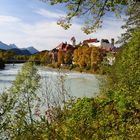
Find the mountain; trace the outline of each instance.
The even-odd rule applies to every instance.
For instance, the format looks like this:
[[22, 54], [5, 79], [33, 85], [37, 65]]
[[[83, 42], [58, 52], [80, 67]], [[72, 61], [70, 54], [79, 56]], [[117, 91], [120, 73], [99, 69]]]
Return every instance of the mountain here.
[[25, 48], [32, 54], [34, 54], [40, 52], [38, 50], [31, 46], [32, 47]]
[[3, 50], [9, 50], [15, 48], [19, 48], [14, 44], [12, 44], [8, 45], [0, 41], [0, 49]]
[[14, 44], [10, 44], [9, 46], [11, 49], [14, 48], [19, 48]]
[[22, 50], [22, 53], [25, 55], [32, 55], [27, 49], [23, 49], [25, 50]]
[[12, 48], [8, 45], [0, 41], [0, 49], [4, 50], [8, 50]]
[[27, 50], [26, 49], [22, 50], [18, 48], [13, 48], [9, 50], [12, 51], [17, 55], [31, 55], [31, 53]]
[[10, 50], [14, 52], [19, 55], [30, 55], [40, 52], [38, 50], [31, 46], [32, 47], [24, 48], [19, 48], [14, 44], [12, 44], [8, 45], [0, 41], [0, 50], [6, 50], [4, 51]]

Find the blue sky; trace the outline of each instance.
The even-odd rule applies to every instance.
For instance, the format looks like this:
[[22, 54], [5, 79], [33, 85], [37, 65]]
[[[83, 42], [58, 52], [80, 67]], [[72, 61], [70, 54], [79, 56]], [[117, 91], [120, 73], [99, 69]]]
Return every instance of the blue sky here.
[[81, 25], [77, 18], [69, 30], [65, 30], [56, 24], [58, 19], [61, 17], [65, 16], [65, 10], [67, 10], [60, 5], [52, 6], [51, 6], [38, 0], [0, 0], [1, 4], [0, 5], [0, 41], [1, 41], [8, 44], [13, 43], [15, 43], [18, 47], [22, 48], [23, 47], [33, 46], [37, 48], [38, 50], [51, 49], [57, 46], [59, 43], [69, 41], [72, 36], [76, 36], [77, 43], [83, 40], [83, 39], [94, 38], [98, 38], [99, 40], [102, 38], [106, 38], [110, 40], [113, 36], [117, 41], [117, 37], [124, 31], [120, 28], [123, 23], [122, 20], [118, 19], [112, 18], [112, 15], [110, 15], [106, 16], [104, 21], [103, 28], [102, 28], [98, 30], [94, 33], [89, 35], [85, 35], [81, 30]]

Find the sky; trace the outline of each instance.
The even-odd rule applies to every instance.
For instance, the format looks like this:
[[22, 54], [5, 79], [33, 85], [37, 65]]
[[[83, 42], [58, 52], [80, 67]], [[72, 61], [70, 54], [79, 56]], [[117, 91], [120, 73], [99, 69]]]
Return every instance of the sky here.
[[115, 38], [116, 41], [119, 36], [120, 36], [122, 32], [125, 32], [120, 27], [124, 24], [122, 19], [116, 19], [113, 15], [109, 15], [104, 18], [103, 27], [95, 32], [89, 35], [84, 34], [81, 29], [82, 25], [80, 24], [79, 19], [76, 19], [72, 25], [71, 29], [65, 30], [57, 24], [57, 20], [61, 17], [65, 16], [66, 14], [66, 10], [62, 5], [58, 5], [52, 6], [47, 3], [44, 3], [38, 0], [0, 0], [0, 41], [7, 44], [15, 44], [20, 48], [26, 47], [33, 46], [40, 51], [43, 50], [50, 50], [54, 48], [62, 42], [66, 42], [71, 43], [70, 40], [73, 35], [76, 39], [77, 44], [78, 43], [86, 39], [92, 38], [96, 38], [99, 40], [103, 39], [107, 39], [111, 40], [111, 38]]

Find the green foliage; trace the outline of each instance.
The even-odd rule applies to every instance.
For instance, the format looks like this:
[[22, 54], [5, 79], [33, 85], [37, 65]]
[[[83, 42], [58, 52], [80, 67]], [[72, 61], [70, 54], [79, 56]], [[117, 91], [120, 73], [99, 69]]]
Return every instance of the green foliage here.
[[51, 59], [49, 53], [47, 51], [42, 57], [40, 61], [42, 65], [46, 65], [49, 64]]
[[[120, 111], [118, 107], [116, 106], [116, 102], [113, 100], [111, 100], [106, 97], [101, 97], [101, 96], [97, 98], [87, 98], [79, 99], [74, 103], [71, 105], [65, 106], [65, 109], [61, 112], [59, 112], [58, 116], [51, 126], [55, 128], [52, 135], [51, 136], [55, 135], [57, 140], [58, 139], [81, 139], [85, 140], [90, 139], [121, 139], [139, 139], [140, 137], [139, 133], [140, 129], [140, 121], [139, 123], [140, 112], [139, 114], [140, 109], [135, 110], [134, 108], [123, 110], [124, 112]], [[121, 105], [120, 108], [122, 107]]]
[[111, 58], [114, 57], [116, 58], [117, 57], [113, 55], [109, 53], [110, 54], [106, 54], [103, 58], [103, 59], [99, 65], [99, 73], [101, 74], [110, 76], [112, 68], [112, 65], [110, 65], [108, 59], [106, 58], [111, 57]]
[[6, 51], [0, 50], [0, 58], [4, 61], [6, 62], [8, 59], [12, 59], [13, 58], [15, 54], [11, 51]]
[[[25, 130], [25, 128], [30, 126], [33, 125], [34, 118], [33, 113], [33, 104], [34, 104], [37, 97], [36, 92], [34, 92], [38, 89], [39, 85], [40, 76], [39, 76], [35, 67], [32, 63], [28, 63], [24, 65], [22, 69], [18, 74], [12, 86], [7, 92], [2, 94], [0, 98], [0, 105], [1, 109], [0, 118], [1, 116], [0, 123], [2, 127], [0, 136], [1, 135], [2, 136], [4, 132], [4, 134], [3, 138], [4, 140], [7, 136], [11, 138], [11, 137], [15, 137], [22, 134]], [[32, 129], [30, 129], [30, 132], [32, 132]]]
[[40, 61], [42, 57], [41, 58], [39, 54], [35, 54], [30, 57], [29, 61]]
[[93, 131], [92, 132], [92, 127], [91, 125], [93, 121], [94, 116], [96, 113], [96, 111], [92, 108], [94, 103], [89, 99], [85, 98], [83, 99], [78, 99], [76, 103], [74, 104], [73, 105], [72, 109], [66, 108], [69, 110], [65, 110], [64, 114], [64, 118], [65, 118], [62, 122], [61, 128], [63, 131], [59, 133], [62, 134], [63, 138], [76, 139], [85, 139], [85, 134], [88, 140], [91, 136]]
[[30, 56], [22, 55], [17, 55], [12, 51], [9, 50], [7, 51], [0, 50], [0, 59], [1, 59], [6, 63], [10, 60], [16, 60], [14, 61], [19, 60], [25, 60], [23, 61], [27, 60], [26, 61], [30, 58]]
[[122, 26], [122, 28], [126, 30], [126, 32], [122, 34], [121, 38], [119, 39], [118, 43], [125, 43], [129, 41], [129, 39], [131, 39], [133, 31], [139, 26], [140, 26], [140, 15], [139, 17], [140, 13], [140, 1], [137, 1], [135, 5], [134, 3], [134, 5], [129, 7], [127, 10], [126, 15], [128, 16], [128, 20], [127, 18], [125, 25]]
[[27, 60], [31, 57], [30, 56], [22, 55], [14, 55], [13, 59], [14, 57], [14, 60]]
[[140, 46], [139, 48], [140, 42], [140, 27], [138, 27], [134, 32], [132, 35], [134, 35], [133, 36], [127, 44], [123, 46], [121, 50], [116, 59], [116, 62], [113, 68], [112, 77], [114, 84], [114, 86], [118, 87], [120, 86], [124, 88], [123, 90], [125, 89], [136, 94], [139, 89], [140, 71], [140, 56], [139, 51], [140, 53]]

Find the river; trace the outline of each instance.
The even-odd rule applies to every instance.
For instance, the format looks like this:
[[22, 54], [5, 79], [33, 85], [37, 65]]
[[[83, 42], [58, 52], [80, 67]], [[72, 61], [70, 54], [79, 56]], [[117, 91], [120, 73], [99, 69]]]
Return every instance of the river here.
[[[73, 96], [78, 97], [84, 97], [84, 96], [88, 97], [92, 97], [96, 96], [99, 92], [99, 84], [98, 80], [95, 75], [91, 74], [80, 73], [76, 72], [57, 72], [56, 70], [50, 69], [43, 69], [39, 67], [38, 66], [38, 71], [41, 76], [41, 83], [42, 87], [48, 85], [53, 89], [50, 90], [56, 89], [56, 84], [55, 82], [57, 78], [61, 75], [63, 75], [65, 78], [64, 82], [68, 92]], [[9, 88], [12, 84], [12, 83], [15, 79], [18, 72], [21, 68], [23, 64], [15, 64], [14, 66], [11, 64], [7, 64], [5, 70], [1, 70], [0, 73], [0, 93], [1, 93]], [[47, 84], [46, 82], [47, 80]]]

